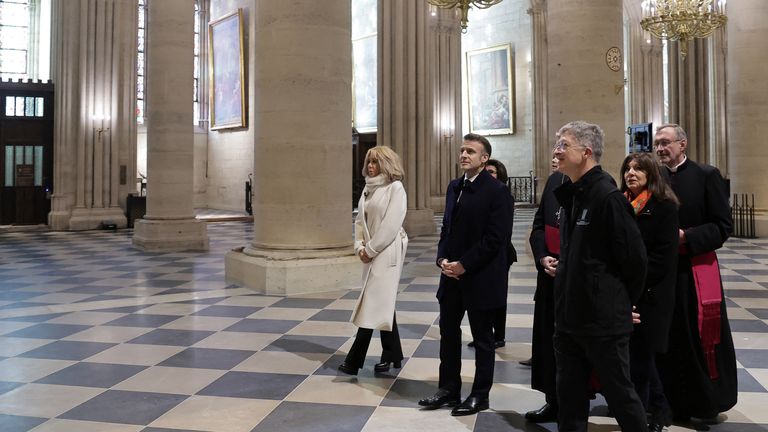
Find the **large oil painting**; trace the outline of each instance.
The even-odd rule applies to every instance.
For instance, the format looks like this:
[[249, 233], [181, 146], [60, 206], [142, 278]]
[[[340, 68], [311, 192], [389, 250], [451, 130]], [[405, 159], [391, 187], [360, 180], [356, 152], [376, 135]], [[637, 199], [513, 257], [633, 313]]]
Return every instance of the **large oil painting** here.
[[486, 135], [514, 134], [514, 85], [511, 48], [509, 44], [496, 46], [467, 52], [467, 81], [469, 112], [469, 124], [471, 132]]
[[210, 62], [211, 128], [213, 130], [228, 128], [240, 128], [246, 126], [246, 116], [244, 66], [243, 26], [242, 9], [223, 17], [209, 24], [210, 56]]

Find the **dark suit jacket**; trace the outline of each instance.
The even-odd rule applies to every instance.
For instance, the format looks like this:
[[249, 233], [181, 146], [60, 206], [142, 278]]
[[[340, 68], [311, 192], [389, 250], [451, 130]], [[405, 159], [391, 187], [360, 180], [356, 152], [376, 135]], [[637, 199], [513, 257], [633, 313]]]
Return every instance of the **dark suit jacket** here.
[[[438, 266], [440, 260], [460, 261], [467, 271], [457, 280], [441, 275], [437, 297], [440, 301], [446, 289], [460, 289], [466, 309], [475, 310], [493, 309], [505, 306], [508, 287], [508, 246], [511, 240], [513, 203], [508, 189], [484, 170], [462, 191], [463, 176], [452, 181], [447, 188], [445, 210], [438, 249]], [[461, 191], [460, 203], [455, 202]]]

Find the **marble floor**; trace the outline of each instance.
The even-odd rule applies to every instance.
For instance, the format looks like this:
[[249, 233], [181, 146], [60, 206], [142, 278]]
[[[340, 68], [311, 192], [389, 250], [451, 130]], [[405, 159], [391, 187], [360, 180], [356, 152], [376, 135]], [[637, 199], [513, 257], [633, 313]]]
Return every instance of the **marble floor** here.
[[[244, 288], [224, 283], [224, 252], [247, 243], [253, 224], [242, 222], [209, 223], [210, 251], [198, 253], [146, 253], [131, 248], [132, 230], [112, 232], [0, 232], [0, 431], [154, 432], [167, 431], [263, 432], [340, 431], [556, 431], [556, 424], [528, 425], [520, 414], [543, 404], [543, 396], [529, 388], [531, 370], [517, 363], [529, 357], [535, 271], [525, 246], [533, 210], [519, 210], [513, 237], [521, 257], [511, 270], [506, 346], [498, 350], [490, 410], [468, 417], [451, 417], [448, 410], [420, 411], [415, 401], [436, 390], [439, 340], [435, 293], [439, 275], [434, 264], [437, 235], [411, 239], [397, 304], [397, 316], [406, 357], [402, 369], [375, 375], [372, 370], [380, 352], [378, 340], [372, 342], [366, 367], [354, 378], [336, 372], [356, 330], [348, 321], [358, 292], [344, 291], [286, 298], [257, 295]], [[715, 424], [693, 423], [674, 425], [669, 431], [710, 430], [716, 432], [768, 432], [768, 241], [732, 239], [720, 254], [739, 368], [739, 403]], [[598, 397], [592, 404], [590, 432], [619, 431], [614, 420], [606, 415], [605, 401]], [[473, 351], [464, 349], [462, 373], [468, 383], [473, 375]]]

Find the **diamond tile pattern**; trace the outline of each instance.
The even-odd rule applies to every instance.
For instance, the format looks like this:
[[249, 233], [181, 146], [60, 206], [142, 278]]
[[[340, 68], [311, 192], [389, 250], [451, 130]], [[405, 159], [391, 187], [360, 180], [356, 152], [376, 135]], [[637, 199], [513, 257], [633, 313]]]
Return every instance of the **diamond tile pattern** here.
[[[439, 347], [438, 306], [435, 296], [439, 275], [434, 265], [438, 234], [411, 239], [401, 282], [397, 310], [404, 353], [403, 367], [384, 374], [372, 372], [381, 352], [378, 340], [372, 341], [365, 366], [355, 378], [337, 372], [356, 330], [348, 322], [359, 292], [349, 291], [285, 298], [264, 296], [224, 281], [224, 253], [250, 241], [252, 222], [209, 223], [210, 252], [146, 253], [131, 248], [132, 232], [0, 232], [0, 430], [5, 431], [285, 431], [385, 431], [394, 430], [449, 431], [556, 431], [556, 424], [527, 424], [521, 414], [543, 405], [543, 395], [530, 389], [530, 371], [517, 363], [529, 356], [536, 271], [526, 245], [533, 209], [517, 209], [513, 238], [521, 259], [510, 272], [507, 345], [497, 350], [494, 386], [491, 393], [491, 409], [471, 417], [452, 418], [446, 410], [419, 411], [416, 401], [436, 389]], [[768, 255], [768, 240], [731, 239], [719, 253], [739, 365], [739, 405], [721, 416], [719, 424], [697, 422], [673, 425], [669, 431], [709, 430], [713, 432], [768, 431]], [[603, 398], [592, 401], [591, 430], [618, 431], [615, 420], [609, 417]], [[462, 376], [468, 385], [474, 371], [472, 350], [464, 348]], [[465, 339], [469, 341], [469, 328], [464, 322]]]

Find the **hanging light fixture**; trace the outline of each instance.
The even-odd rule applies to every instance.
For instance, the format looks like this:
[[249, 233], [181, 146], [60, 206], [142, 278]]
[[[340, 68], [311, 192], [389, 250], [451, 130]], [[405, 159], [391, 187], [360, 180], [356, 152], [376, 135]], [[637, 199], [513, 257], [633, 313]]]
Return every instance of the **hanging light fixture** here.
[[727, 22], [725, 11], [726, 0], [644, 0], [642, 4], [643, 18], [640, 23], [642, 28], [661, 39], [672, 40], [679, 40], [681, 56], [684, 61], [688, 48], [688, 42], [693, 39], [707, 37]]
[[503, 0], [428, 0], [428, 3], [434, 6], [445, 9], [457, 9], [457, 17], [460, 12], [460, 19], [463, 34], [467, 32], [468, 14], [469, 9], [473, 7], [480, 9], [486, 9], [501, 2]]

